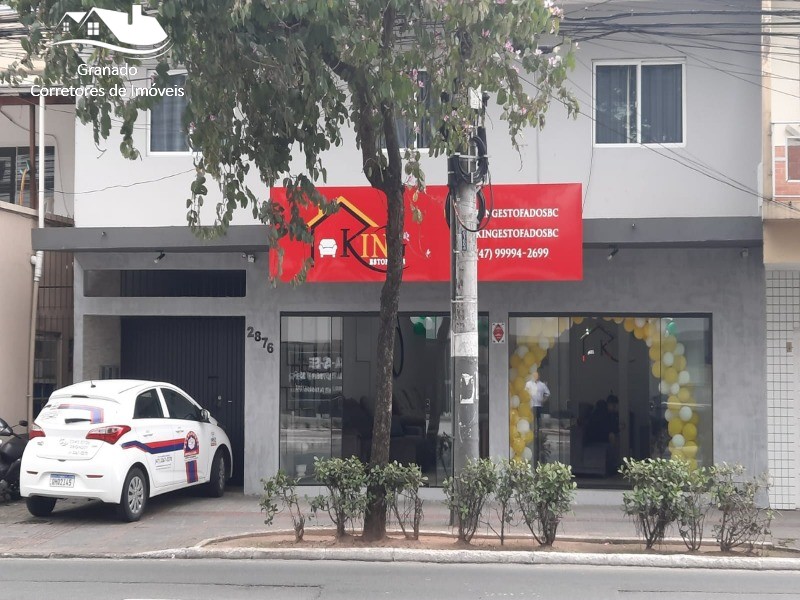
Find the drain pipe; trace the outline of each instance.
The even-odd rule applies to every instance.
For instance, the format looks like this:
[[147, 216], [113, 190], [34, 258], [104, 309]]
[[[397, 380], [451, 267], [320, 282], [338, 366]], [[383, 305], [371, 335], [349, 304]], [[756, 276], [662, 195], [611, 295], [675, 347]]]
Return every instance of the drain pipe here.
[[[29, 425], [34, 422], [33, 405], [35, 357], [35, 342], [37, 326], [37, 317], [39, 286], [42, 275], [44, 258], [43, 251], [39, 250], [31, 258], [31, 262], [34, 267], [31, 312], [29, 350], [29, 368], [27, 410], [27, 418]], [[43, 93], [39, 98], [38, 158], [37, 160], [38, 190], [37, 208], [38, 212], [38, 228], [42, 229], [45, 225], [45, 200], [44, 196], [45, 182], [45, 100]]]

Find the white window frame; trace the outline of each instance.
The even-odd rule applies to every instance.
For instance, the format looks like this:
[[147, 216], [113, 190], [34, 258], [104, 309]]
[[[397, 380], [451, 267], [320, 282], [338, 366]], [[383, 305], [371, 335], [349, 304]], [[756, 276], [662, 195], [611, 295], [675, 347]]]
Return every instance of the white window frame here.
[[[619, 60], [599, 60], [593, 62], [592, 71], [592, 123], [591, 132], [593, 148], [629, 148], [646, 146], [659, 147], [686, 147], [687, 140], [686, 63], [685, 59], [640, 59], [634, 60], [623, 59]], [[669, 143], [651, 142], [645, 143], [641, 142], [641, 79], [642, 66], [660, 66], [658, 65], [671, 66], [677, 65], [681, 67], [681, 102], [682, 118], [681, 129], [682, 141]], [[598, 143], [596, 139], [597, 121], [597, 67], [604, 66], [636, 66], [637, 87], [636, 104], [637, 120], [636, 124], [637, 140], [625, 143]]]
[[[147, 109], [145, 117], [146, 121], [147, 151], [147, 156], [162, 157], [179, 157], [194, 156], [199, 154], [190, 148], [186, 151], [153, 151], [151, 148], [151, 133], [152, 119], [151, 110]], [[186, 69], [174, 69], [167, 72], [168, 76], [179, 75], [187, 75]], [[152, 76], [156, 74], [155, 70], [147, 70], [148, 81], [150, 81]]]
[[[430, 156], [431, 151], [429, 146], [418, 147], [416, 146], [417, 134], [414, 132], [414, 146], [410, 147], [402, 146], [398, 149], [402, 155], [406, 150], [417, 151], [422, 155]], [[380, 140], [381, 151], [386, 155], [385, 141], [381, 133]], [[427, 73], [427, 69], [418, 69], [418, 73]], [[434, 133], [433, 124], [430, 134], [432, 139]], [[396, 119], [404, 118], [400, 116], [396, 116]], [[419, 126], [415, 121], [414, 126], [415, 127]], [[432, 94], [432, 89], [428, 91]], [[419, 97], [416, 101], [420, 101]]]
[[88, 21], [87, 24], [87, 35], [90, 37], [94, 37], [99, 36], [100, 32], [100, 26], [99, 22], [93, 21]]
[[789, 154], [790, 140], [795, 140], [799, 143], [797, 145], [793, 145], [793, 147], [800, 147], [800, 137], [794, 136], [787, 136], [784, 144], [785, 148], [784, 156], [785, 168], [786, 182], [794, 182], [792, 183], [800, 182], [800, 178], [796, 179], [792, 179], [790, 176], [789, 162]]

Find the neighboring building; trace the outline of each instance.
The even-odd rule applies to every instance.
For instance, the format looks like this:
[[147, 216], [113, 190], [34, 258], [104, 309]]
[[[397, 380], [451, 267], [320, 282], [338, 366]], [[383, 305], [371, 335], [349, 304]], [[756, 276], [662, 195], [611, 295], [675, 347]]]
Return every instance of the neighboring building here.
[[[745, 1], [727, 15], [713, 14], [717, 2], [665, 2], [567, 3], [567, 27], [580, 42], [577, 67], [570, 80], [584, 112], [575, 122], [555, 103], [543, 132], [528, 131], [520, 157], [510, 148], [504, 127], [490, 103], [487, 136], [494, 184], [581, 184], [583, 223], [583, 279], [579, 281], [481, 283], [479, 293], [482, 335], [479, 379], [481, 450], [492, 457], [529, 456], [534, 450], [525, 381], [535, 364], [550, 390], [541, 425], [541, 452], [571, 464], [582, 488], [620, 488], [614, 469], [620, 458], [681, 455], [701, 463], [740, 462], [755, 474], [768, 468], [765, 272], [758, 198], [761, 120], [760, 53], [736, 51], [740, 33], [759, 41], [759, 2]], [[209, 243], [194, 238], [185, 225], [185, 202], [192, 177], [192, 158], [181, 129], [181, 99], [175, 96], [150, 112], [134, 133], [143, 160], [131, 163], [120, 156], [114, 138], [98, 156], [89, 128], [77, 127], [75, 179], [75, 190], [106, 190], [75, 195], [75, 228], [34, 232], [34, 247], [75, 252], [75, 379], [119, 374], [124, 377], [166, 379], [184, 388], [222, 420], [234, 444], [236, 475], [247, 493], [258, 493], [261, 479], [283, 468], [310, 481], [314, 456], [368, 454], [375, 379], [375, 350], [380, 283], [307, 283], [297, 288], [269, 285], [265, 231], [242, 210], [226, 237]], [[401, 290], [392, 457], [420, 462], [434, 487], [450, 469], [448, 283], [409, 282]], [[330, 151], [327, 166], [330, 186], [365, 186], [358, 152], [352, 144]], [[320, 261], [338, 261], [348, 244], [326, 236], [316, 246]], [[429, 185], [446, 183], [445, 161], [441, 158], [424, 161]], [[703, 32], [720, 33], [721, 23], [735, 23], [736, 38], [715, 35], [707, 45], [684, 42]], [[504, 343], [490, 342], [495, 323], [506, 326]], [[346, 199], [355, 207], [367, 194], [354, 193]], [[377, 253], [381, 239], [365, 239]], [[339, 211], [367, 223], [362, 213]], [[442, 219], [437, 209], [425, 219]]]
[[[0, 282], [3, 290], [0, 317], [0, 416], [12, 424], [29, 417], [29, 408], [34, 412], [54, 389], [72, 382], [73, 303], [72, 298], [72, 259], [70, 253], [45, 253], [44, 269], [38, 292], [35, 331], [35, 360], [32, 374], [30, 366], [31, 312], [33, 280], [31, 229], [38, 227], [37, 165], [38, 155], [38, 99], [31, 96], [30, 86], [16, 88], [0, 87]], [[72, 225], [73, 197], [75, 112], [72, 104], [48, 102], [46, 110], [45, 183], [45, 226], [50, 227], [68, 227]], [[4, 69], [20, 51], [19, 38], [25, 31], [17, 22], [15, 13], [0, 8], [0, 69]], [[30, 378], [34, 381], [32, 402], [28, 400]], [[31, 162], [31, 151], [36, 158]]]
[[793, 17], [779, 15], [786, 6], [779, 2], [765, 2], [766, 45], [764, 87], [764, 160], [763, 197], [764, 262], [766, 271], [767, 325], [767, 388], [769, 469], [772, 476], [771, 502], [776, 508], [797, 508], [800, 503], [800, 481], [798, 477], [800, 433], [798, 422], [800, 418], [800, 346], [800, 102], [800, 83], [796, 67], [800, 52], [800, 28]]

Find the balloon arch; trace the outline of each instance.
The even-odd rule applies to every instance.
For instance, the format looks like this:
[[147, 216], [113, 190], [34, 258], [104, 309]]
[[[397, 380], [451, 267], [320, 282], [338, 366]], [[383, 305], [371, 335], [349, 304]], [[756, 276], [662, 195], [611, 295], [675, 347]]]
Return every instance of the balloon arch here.
[[[624, 330], [648, 345], [652, 376], [659, 380], [659, 391], [666, 399], [665, 422], [670, 439], [668, 447], [671, 458], [686, 459], [692, 469], [697, 468], [698, 445], [697, 440], [699, 418], [688, 371], [684, 344], [678, 341], [675, 322], [671, 319], [618, 317], [603, 317], [603, 320], [623, 325]], [[586, 318], [579, 316], [570, 318], [544, 317], [517, 317], [516, 347], [509, 354], [509, 432], [510, 454], [515, 460], [531, 461], [533, 457], [535, 419], [525, 385], [542, 363], [559, 336], [573, 325], [581, 324]]]

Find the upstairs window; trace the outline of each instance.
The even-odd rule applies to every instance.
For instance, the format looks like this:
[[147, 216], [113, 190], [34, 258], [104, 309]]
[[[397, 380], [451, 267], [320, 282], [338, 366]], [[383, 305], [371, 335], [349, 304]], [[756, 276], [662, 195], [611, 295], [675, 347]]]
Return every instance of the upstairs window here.
[[[429, 148], [432, 136], [431, 118], [426, 118], [416, 122], [398, 114], [396, 121], [399, 146], [401, 150], [408, 148], [422, 150]], [[417, 94], [417, 101], [420, 106], [420, 112], [427, 115], [431, 105], [431, 88], [430, 79], [426, 71], [416, 71], [415, 80], [419, 88]], [[386, 148], [385, 140], [382, 136], [381, 142], [382, 148]]]
[[[36, 177], [38, 185], [38, 175], [32, 167], [29, 152], [29, 147], [0, 147], [0, 201], [32, 208], [36, 206], [37, 199], [31, 200], [32, 179]], [[45, 201], [53, 200], [55, 154], [53, 146], [46, 146], [44, 171], [45, 179]], [[35, 150], [38, 162], [38, 146]]]
[[[183, 123], [188, 101], [186, 96], [165, 96], [150, 110], [150, 124], [149, 130], [150, 141], [149, 148], [152, 153], [190, 152], [187, 129]], [[186, 74], [169, 75], [168, 87], [185, 87]]]
[[631, 64], [605, 64], [595, 66], [595, 144], [679, 144], [684, 142], [683, 129], [684, 114], [683, 64], [668, 64], [635, 63]]

